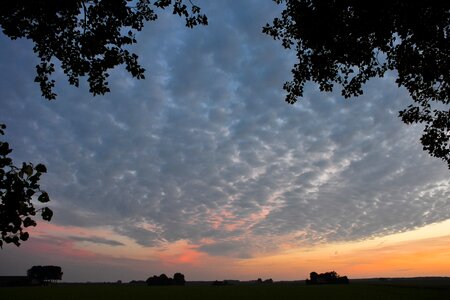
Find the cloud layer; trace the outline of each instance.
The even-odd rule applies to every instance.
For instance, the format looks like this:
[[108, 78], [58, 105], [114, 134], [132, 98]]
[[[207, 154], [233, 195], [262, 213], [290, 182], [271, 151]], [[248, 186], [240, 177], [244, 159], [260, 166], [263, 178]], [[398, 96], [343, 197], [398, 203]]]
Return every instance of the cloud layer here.
[[[338, 93], [319, 93], [315, 85], [308, 86], [304, 99], [292, 106], [284, 103], [283, 83], [289, 79], [294, 55], [260, 32], [262, 27], [280, 11], [272, 2], [246, 1], [238, 6], [231, 0], [212, 4], [198, 1], [210, 20], [209, 26], [192, 30], [183, 27], [183, 21], [164, 13], [157, 22], [150, 24], [139, 35], [136, 50], [146, 70], [146, 80], [133, 81], [124, 70], [113, 70], [110, 83], [112, 92], [106, 96], [92, 98], [85, 87], [77, 89], [67, 85], [62, 74], [57, 75], [58, 100], [50, 102], [43, 99], [33, 79], [36, 61], [28, 41], [13, 41], [1, 36], [0, 121], [7, 124], [7, 140], [11, 143], [16, 164], [22, 161], [44, 162], [50, 172], [43, 178], [43, 186], [51, 194], [55, 225], [87, 227], [106, 226], [146, 247], [155, 247], [183, 240], [198, 246], [198, 250], [212, 255], [246, 258], [277, 251], [281, 245], [301, 246], [334, 241], [353, 241], [407, 230], [448, 219], [450, 214], [448, 171], [445, 164], [423, 152], [419, 140], [421, 128], [404, 126], [396, 114], [410, 103], [407, 92], [395, 86], [393, 75], [369, 82], [362, 97], [345, 101]], [[76, 240], [117, 246], [121, 243], [107, 237], [72, 237]]]

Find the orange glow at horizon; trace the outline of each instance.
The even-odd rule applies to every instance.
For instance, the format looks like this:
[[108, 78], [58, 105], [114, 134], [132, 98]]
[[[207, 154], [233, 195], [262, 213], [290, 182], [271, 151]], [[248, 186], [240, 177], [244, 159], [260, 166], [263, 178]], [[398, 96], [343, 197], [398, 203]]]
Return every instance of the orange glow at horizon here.
[[283, 279], [301, 279], [301, 271], [306, 278], [311, 271], [322, 272], [334, 270], [343, 275], [353, 278], [388, 277], [444, 276], [450, 276], [450, 219], [444, 222], [423, 227], [416, 230], [358, 242], [324, 244], [312, 247], [292, 249], [287, 252], [240, 262], [242, 266], [249, 273], [257, 273], [278, 274]]
[[[92, 228], [67, 227], [44, 223], [33, 229], [31, 234], [34, 241], [34, 251], [55, 255], [65, 256], [85, 262], [100, 260], [107, 263], [109, 258], [112, 264], [116, 264], [122, 259], [135, 261], [143, 266], [152, 261], [157, 262], [163, 268], [181, 270], [188, 275], [189, 280], [202, 280], [232, 278], [246, 280], [260, 277], [278, 280], [297, 280], [305, 279], [311, 271], [324, 272], [333, 270], [350, 278], [390, 277], [441, 276], [450, 276], [450, 220], [441, 223], [433, 224], [407, 232], [355, 242], [321, 244], [312, 246], [296, 247], [287, 242], [287, 246], [279, 247], [277, 251], [272, 253], [254, 253], [252, 258], [238, 258], [222, 256], [213, 256], [199, 250], [199, 246], [215, 242], [210, 239], [201, 240], [204, 244], [195, 245], [185, 240], [147, 247], [138, 244], [129, 238], [118, 234], [106, 227]], [[82, 240], [72, 240], [72, 236], [81, 237], [102, 237], [124, 244], [114, 246]], [[194, 278], [188, 274], [196, 274]]]

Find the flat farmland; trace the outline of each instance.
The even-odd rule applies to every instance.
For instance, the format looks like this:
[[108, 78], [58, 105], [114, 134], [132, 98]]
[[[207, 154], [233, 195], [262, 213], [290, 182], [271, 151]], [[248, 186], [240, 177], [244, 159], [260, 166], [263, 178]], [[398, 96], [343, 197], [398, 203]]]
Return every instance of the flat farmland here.
[[450, 286], [446, 284], [438, 284], [414, 282], [406, 284], [399, 284], [385, 283], [381, 284], [361, 283], [354, 283], [347, 285], [307, 286], [298, 284], [247, 285], [215, 286], [204, 285], [200, 286], [186, 286], [150, 287], [143, 285], [115, 284], [64, 284], [42, 287], [12, 287], [0, 289], [0, 300], [63, 300], [70, 299], [91, 300], [155, 299], [212, 300], [229, 299], [233, 300], [256, 299], [260, 300], [269, 299], [285, 300], [292, 299], [305, 299], [309, 300], [320, 299], [346, 299], [361, 299], [365, 300], [386, 299], [406, 300], [417, 299], [450, 299]]

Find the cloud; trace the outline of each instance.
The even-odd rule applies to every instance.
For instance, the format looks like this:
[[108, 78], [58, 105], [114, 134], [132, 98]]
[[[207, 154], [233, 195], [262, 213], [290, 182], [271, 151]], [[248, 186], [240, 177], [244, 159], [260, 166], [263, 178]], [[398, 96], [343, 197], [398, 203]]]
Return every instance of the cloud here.
[[253, 257], [252, 250], [245, 241], [224, 241], [216, 243], [203, 245], [197, 249], [201, 251], [207, 253], [211, 255], [222, 256], [228, 256], [240, 258], [244, 258], [244, 259]]
[[[11, 143], [16, 164], [22, 161], [44, 162], [50, 172], [43, 177], [42, 187], [50, 193], [55, 214], [54, 224], [84, 227], [106, 226], [146, 247], [154, 247], [183, 240], [199, 246], [201, 251], [216, 255], [243, 257], [276, 250], [281, 244], [308, 245], [326, 242], [359, 240], [407, 230], [448, 219], [450, 215], [448, 171], [443, 163], [422, 151], [419, 141], [421, 128], [402, 124], [396, 113], [411, 102], [407, 93], [396, 86], [392, 74], [382, 79], [370, 81], [359, 99], [344, 100], [339, 93], [319, 93], [315, 84], [308, 85], [303, 99], [294, 105], [285, 104], [282, 83], [289, 79], [294, 55], [260, 32], [261, 27], [278, 13], [275, 4], [246, 1], [237, 7], [229, 2], [217, 4], [204, 3], [202, 7], [212, 21], [208, 27], [189, 30], [170, 14], [162, 14], [157, 22], [149, 24], [140, 35], [136, 49], [146, 70], [146, 80], [135, 81], [122, 69], [113, 70], [110, 78], [111, 94], [92, 98], [84, 84], [79, 89], [66, 85], [64, 76], [57, 74], [58, 100], [50, 102], [43, 100], [33, 80], [35, 60], [28, 41], [11, 41], [1, 36], [1, 103], [0, 120], [8, 125], [6, 139]], [[114, 241], [88, 237], [78, 239], [111, 245]]]
[[89, 242], [98, 244], [102, 244], [112, 246], [123, 246], [126, 245], [122, 243], [117, 241], [103, 238], [94, 236], [87, 237], [81, 236], [69, 236], [68, 238], [71, 240], [81, 242]]

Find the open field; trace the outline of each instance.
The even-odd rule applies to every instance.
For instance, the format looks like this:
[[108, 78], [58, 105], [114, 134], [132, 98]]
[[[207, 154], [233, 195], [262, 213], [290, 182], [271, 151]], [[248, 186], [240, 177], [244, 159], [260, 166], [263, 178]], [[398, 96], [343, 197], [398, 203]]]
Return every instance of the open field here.
[[144, 285], [112, 284], [63, 284], [45, 287], [0, 288], [0, 299], [5, 300], [54, 300], [77, 299], [86, 300], [93, 299], [97, 300], [132, 299], [174, 299], [192, 300], [230, 299], [234, 300], [247, 299], [256, 299], [260, 300], [269, 299], [306, 299], [310, 300], [319, 299], [361, 299], [365, 300], [382, 299], [410, 300], [415, 299], [450, 299], [450, 286], [447, 281], [442, 283], [418, 282], [389, 282], [383, 283], [357, 282], [347, 285], [308, 286], [297, 284], [249, 285], [223, 286], [191, 286], [149, 287]]

